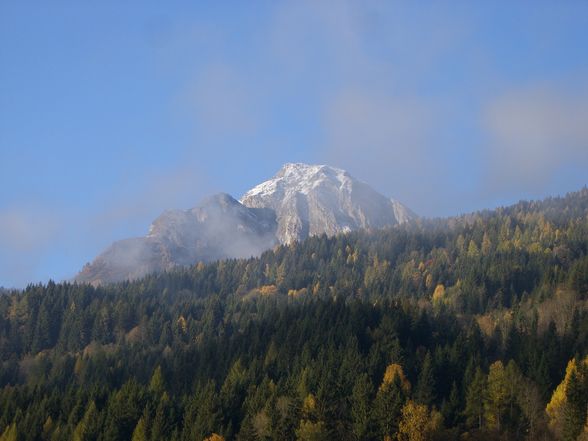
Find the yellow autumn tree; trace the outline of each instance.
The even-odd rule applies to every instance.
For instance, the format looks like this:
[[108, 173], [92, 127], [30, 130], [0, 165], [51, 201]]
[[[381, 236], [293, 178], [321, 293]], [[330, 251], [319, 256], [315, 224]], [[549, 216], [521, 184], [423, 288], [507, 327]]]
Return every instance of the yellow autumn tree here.
[[384, 389], [395, 381], [396, 377], [398, 377], [405, 393], [410, 393], [411, 385], [404, 373], [402, 367], [398, 364], [393, 363], [387, 366], [380, 389], [380, 390]]
[[401, 441], [427, 441], [432, 439], [434, 433], [440, 429], [443, 423], [441, 414], [434, 410], [430, 412], [426, 405], [416, 403], [410, 399], [402, 408], [401, 416], [401, 420], [399, 424], [398, 439]]
[[145, 419], [144, 417], [141, 417], [138, 422], [132, 434], [131, 441], [146, 441], [147, 439], [147, 433]]
[[478, 257], [479, 255], [479, 249], [476, 243], [472, 240], [470, 240], [467, 253], [468, 257]]
[[7, 427], [0, 437], [0, 441], [16, 441], [17, 439], [18, 433], [16, 425], [16, 423], [13, 423]]
[[445, 294], [445, 288], [443, 284], [438, 284], [435, 289], [432, 297], [433, 303], [438, 303], [444, 298]]
[[502, 362], [498, 360], [490, 366], [487, 383], [487, 395], [484, 404], [486, 419], [488, 426], [500, 432], [502, 420], [508, 403], [509, 393], [508, 381], [506, 371]]
[[[567, 400], [568, 394], [568, 389], [572, 377], [581, 377], [583, 370], [579, 369], [575, 359], [571, 359], [568, 363], [563, 381], [559, 384], [553, 393], [550, 401], [546, 407], [546, 412], [549, 418], [549, 426], [556, 436], [560, 438], [563, 436], [566, 422], [566, 413], [568, 404]], [[588, 356], [581, 362], [586, 366], [588, 366]], [[583, 381], [584, 377], [578, 380]]]
[[313, 394], [309, 393], [305, 398], [303, 401], [302, 410], [303, 414], [307, 416], [313, 415], [315, 413], [317, 405], [316, 403], [316, 399]]

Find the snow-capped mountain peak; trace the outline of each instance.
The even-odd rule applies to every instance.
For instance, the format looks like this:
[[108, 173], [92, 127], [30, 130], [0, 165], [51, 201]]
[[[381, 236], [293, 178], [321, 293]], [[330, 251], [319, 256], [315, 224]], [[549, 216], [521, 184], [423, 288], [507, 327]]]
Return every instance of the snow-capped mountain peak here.
[[323, 184], [328, 183], [342, 190], [348, 189], [351, 182], [350, 176], [343, 170], [325, 165], [309, 165], [301, 163], [286, 163], [273, 178], [262, 183], [249, 190], [241, 199], [241, 204], [245, 200], [254, 197], [266, 197], [276, 194], [287, 196], [297, 193], [308, 194], [315, 188]]
[[247, 257], [258, 254], [278, 243], [285, 244], [319, 234], [335, 235], [363, 228], [381, 228], [409, 221], [415, 216], [403, 205], [378, 193], [366, 184], [357, 180], [343, 170], [325, 165], [310, 165], [299, 163], [288, 163], [283, 166], [273, 178], [256, 186], [244, 194], [239, 202], [227, 194], [222, 193], [208, 198], [194, 208], [187, 210], [167, 210], [153, 222], [146, 236], [116, 242], [85, 267], [75, 278], [79, 281], [100, 283], [137, 278], [149, 273], [216, 259]]
[[277, 236], [280, 243], [286, 243], [323, 233], [330, 235], [368, 227], [376, 228], [398, 224], [409, 220], [415, 216], [400, 203], [389, 199], [378, 193], [366, 184], [354, 178], [344, 170], [324, 165], [310, 165], [299, 163], [288, 163], [283, 166], [273, 178], [258, 185], [244, 194], [239, 202], [248, 207], [271, 208], [276, 212], [278, 225]]

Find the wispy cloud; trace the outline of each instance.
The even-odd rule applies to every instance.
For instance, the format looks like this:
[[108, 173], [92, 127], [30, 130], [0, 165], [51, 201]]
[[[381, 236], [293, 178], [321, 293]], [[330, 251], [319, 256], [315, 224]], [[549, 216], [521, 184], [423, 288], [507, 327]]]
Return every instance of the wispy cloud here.
[[[144, 174], [140, 182], [128, 183], [121, 182], [121, 192], [113, 196], [104, 204], [98, 208], [91, 221], [92, 228], [101, 236], [113, 238], [113, 230], [129, 224], [135, 226], [139, 223], [152, 221], [156, 216], [166, 209], [179, 208], [190, 208], [196, 205], [200, 199], [211, 191], [211, 178], [196, 164], [188, 159], [185, 164], [181, 164], [175, 167]], [[148, 225], [145, 225], [145, 230], [139, 234], [146, 234]]]
[[[421, 187], [413, 184], [414, 170], [419, 170], [419, 176], [431, 174], [434, 165], [429, 150], [433, 140], [432, 136], [436, 124], [430, 103], [404, 97], [390, 97], [378, 96], [368, 90], [350, 91], [341, 93], [327, 105], [325, 116], [325, 125], [327, 140], [325, 155], [329, 160], [354, 171], [372, 184], [389, 191], [395, 188], [405, 197], [417, 198]], [[403, 188], [407, 182], [411, 182], [410, 188]]]
[[483, 116], [483, 123], [491, 138], [487, 153], [489, 162], [487, 184], [494, 188], [526, 191], [544, 187], [564, 165], [588, 166], [588, 82], [580, 85], [576, 82], [575, 87], [569, 88], [561, 85], [539, 84], [510, 91], [488, 103]]
[[255, 90], [227, 64], [215, 63], [207, 66], [198, 73], [193, 81], [187, 86], [182, 96], [182, 101], [189, 114], [193, 112], [195, 126], [199, 131], [218, 136], [225, 134], [236, 136], [250, 135], [256, 131], [260, 124], [259, 107], [254, 105], [258, 97], [254, 96]]
[[0, 247], [18, 253], [30, 252], [44, 247], [60, 234], [61, 222], [51, 209], [47, 208], [31, 207], [11, 207], [0, 211]]
[[[418, 210], [429, 198], [431, 186], [444, 159], [439, 150], [435, 136], [447, 118], [448, 110], [438, 105], [438, 98], [429, 96], [415, 88], [417, 78], [430, 72], [431, 64], [453, 49], [464, 31], [457, 21], [454, 27], [437, 18], [435, 7], [421, 9], [418, 13], [395, 3], [379, 2], [362, 3], [344, 1], [331, 4], [312, 2], [290, 2], [277, 9], [272, 30], [271, 46], [280, 62], [296, 75], [294, 82], [301, 76], [308, 76], [306, 83], [314, 107], [309, 112], [315, 112], [321, 133], [315, 152], [320, 161], [343, 167], [389, 195], [407, 202]], [[418, 14], [424, 25], [417, 30], [404, 23], [407, 14]], [[443, 185], [437, 181], [437, 190]]]
[[64, 219], [55, 214], [55, 210], [39, 205], [32, 204], [28, 206], [23, 205], [4, 208], [0, 212], [0, 266], [0, 286], [13, 287], [19, 287], [26, 283], [45, 278], [39, 276], [38, 272], [43, 260], [53, 244], [64, 236]]

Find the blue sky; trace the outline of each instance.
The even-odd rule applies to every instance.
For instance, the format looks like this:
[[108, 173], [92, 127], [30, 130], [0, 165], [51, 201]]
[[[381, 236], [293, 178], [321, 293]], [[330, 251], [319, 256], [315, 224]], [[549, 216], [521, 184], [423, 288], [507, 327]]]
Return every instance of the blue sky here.
[[256, 2], [156, 2], [152, 1], [56, 2], [0, 1], [0, 286], [21, 287], [30, 282], [67, 279], [115, 239], [145, 234], [151, 221], [165, 208], [189, 208], [210, 192], [225, 191], [237, 197], [249, 188], [273, 175], [284, 162], [326, 163], [341, 167], [424, 216], [445, 216], [580, 189], [588, 180], [588, 1], [458, 2], [328, 1]]

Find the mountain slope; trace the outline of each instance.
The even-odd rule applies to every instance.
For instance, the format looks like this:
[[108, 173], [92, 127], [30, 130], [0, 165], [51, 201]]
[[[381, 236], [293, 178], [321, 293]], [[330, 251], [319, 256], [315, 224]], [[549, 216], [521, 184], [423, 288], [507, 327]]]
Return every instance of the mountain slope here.
[[278, 224], [277, 237], [282, 244], [305, 239], [310, 236], [322, 234], [332, 235], [364, 228], [380, 228], [406, 222], [414, 218], [414, 214], [400, 203], [389, 199], [378, 193], [366, 184], [353, 178], [343, 170], [323, 165], [298, 164], [287, 164], [271, 179], [255, 187], [243, 195], [240, 202], [247, 207], [268, 208], [275, 210]]

